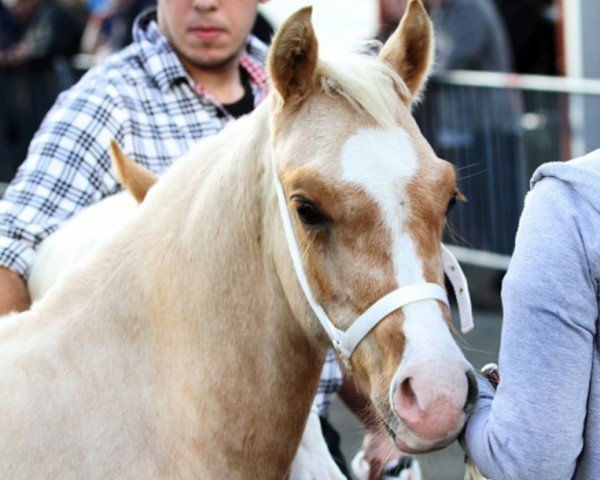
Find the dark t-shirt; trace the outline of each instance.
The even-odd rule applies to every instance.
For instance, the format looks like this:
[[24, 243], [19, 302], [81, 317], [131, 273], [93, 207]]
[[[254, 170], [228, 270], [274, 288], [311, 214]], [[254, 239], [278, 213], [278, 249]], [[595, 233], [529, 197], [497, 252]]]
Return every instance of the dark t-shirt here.
[[241, 116], [249, 113], [255, 109], [253, 93], [249, 81], [248, 74], [244, 69], [240, 69], [242, 83], [244, 90], [243, 96], [236, 102], [228, 104], [223, 104], [223, 108], [231, 115], [235, 118], [239, 118]]

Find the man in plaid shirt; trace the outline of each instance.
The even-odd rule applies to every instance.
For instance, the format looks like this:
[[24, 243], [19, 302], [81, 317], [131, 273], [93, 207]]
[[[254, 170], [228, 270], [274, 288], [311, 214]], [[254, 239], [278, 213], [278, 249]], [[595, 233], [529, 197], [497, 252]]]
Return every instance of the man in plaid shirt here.
[[111, 166], [108, 151], [110, 139], [114, 138], [141, 164], [160, 174], [194, 143], [206, 136], [215, 134], [236, 115], [247, 113], [265, 97], [268, 88], [264, 68], [267, 47], [249, 34], [255, 17], [258, 0], [226, 1], [219, 6], [213, 1], [175, 2], [161, 0], [157, 11], [140, 16], [135, 27], [133, 44], [89, 71], [77, 85], [62, 94], [46, 117], [31, 144], [27, 157], [0, 203], [0, 264], [3, 268], [0, 278], [0, 313], [29, 306], [24, 284], [35, 256], [35, 247], [74, 213], [86, 206], [118, 191], [120, 187]]

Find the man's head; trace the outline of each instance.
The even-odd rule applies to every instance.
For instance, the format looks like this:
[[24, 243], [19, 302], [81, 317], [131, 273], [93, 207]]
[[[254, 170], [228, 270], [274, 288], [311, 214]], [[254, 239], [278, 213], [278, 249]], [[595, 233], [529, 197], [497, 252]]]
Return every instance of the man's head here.
[[250, 32], [255, 20], [258, 4], [267, 0], [158, 0], [158, 20], [161, 30], [186, 67], [193, 69], [211, 70], [225, 68], [236, 62], [246, 43], [246, 37]]

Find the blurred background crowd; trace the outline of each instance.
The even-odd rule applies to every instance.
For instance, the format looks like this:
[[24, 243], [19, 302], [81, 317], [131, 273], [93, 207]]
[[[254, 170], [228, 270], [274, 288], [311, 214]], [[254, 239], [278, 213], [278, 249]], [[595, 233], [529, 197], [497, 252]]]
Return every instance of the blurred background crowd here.
[[[440, 68], [456, 68], [511, 71], [526, 73], [556, 74], [555, 33], [556, 14], [553, 0], [425, 0], [439, 33], [438, 53], [442, 54], [438, 63]], [[153, 0], [1, 0], [0, 5], [0, 66], [7, 67], [38, 65], [52, 60], [56, 56], [69, 57], [78, 53], [92, 54], [99, 59], [131, 42], [131, 28], [135, 18], [140, 12], [154, 4]], [[394, 30], [406, 7], [406, 0], [372, 0], [379, 12], [378, 38], [384, 39]], [[498, 43], [501, 58], [484, 55], [471, 55], [478, 52], [477, 41], [482, 42], [485, 36], [489, 37], [487, 42]], [[464, 43], [455, 35], [468, 30], [470, 26], [481, 29], [481, 38], [471, 37], [475, 42]], [[271, 30], [268, 22], [263, 17], [258, 28], [259, 36], [268, 41]], [[470, 10], [472, 14], [455, 18], [453, 14]], [[485, 21], [471, 23], [480, 17]], [[268, 4], [265, 8], [267, 18], [269, 10]]]

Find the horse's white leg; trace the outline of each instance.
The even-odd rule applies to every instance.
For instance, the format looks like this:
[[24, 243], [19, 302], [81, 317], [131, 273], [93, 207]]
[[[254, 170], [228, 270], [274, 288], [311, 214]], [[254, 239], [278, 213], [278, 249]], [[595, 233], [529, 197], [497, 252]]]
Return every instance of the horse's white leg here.
[[303, 435], [301, 442], [291, 467], [289, 480], [346, 480], [346, 478], [342, 473], [330, 454], [323, 435], [317, 411], [311, 410]]
[[383, 473], [376, 477], [386, 480], [422, 480], [422, 476], [419, 462], [416, 457], [403, 454], [397, 449], [389, 435], [383, 430], [379, 430], [375, 432], [367, 433], [363, 441], [363, 448], [356, 454], [351, 463], [351, 471], [355, 480], [367, 480], [373, 477], [367, 456], [377, 458], [379, 462], [386, 463], [383, 467]]

